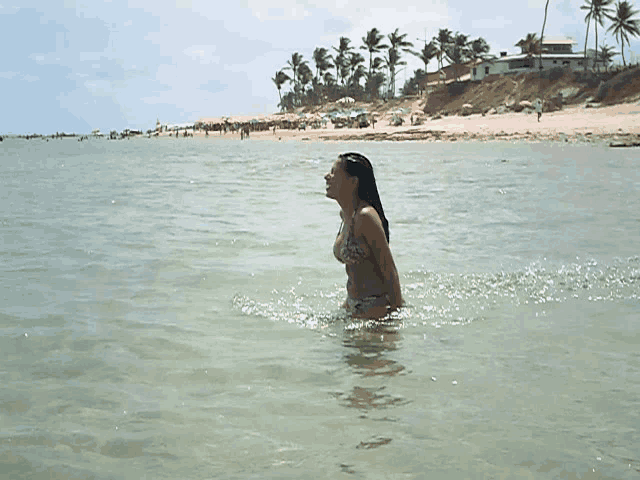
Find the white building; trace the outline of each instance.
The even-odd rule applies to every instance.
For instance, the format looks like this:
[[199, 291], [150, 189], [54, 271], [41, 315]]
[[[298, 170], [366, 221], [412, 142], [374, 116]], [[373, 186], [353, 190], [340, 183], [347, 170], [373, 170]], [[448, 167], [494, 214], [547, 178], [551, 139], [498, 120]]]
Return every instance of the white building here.
[[[505, 52], [501, 52], [501, 56], [484, 60], [471, 68], [471, 80], [478, 81], [489, 75], [528, 72], [537, 72], [540, 68], [540, 55], [530, 56], [524, 53], [509, 55]], [[584, 68], [584, 53], [573, 53], [572, 46], [578, 43], [568, 37], [545, 37], [542, 43], [542, 69], [557, 67], [569, 68], [574, 70]], [[587, 50], [587, 58], [588, 66], [592, 67], [595, 56], [593, 50]]]

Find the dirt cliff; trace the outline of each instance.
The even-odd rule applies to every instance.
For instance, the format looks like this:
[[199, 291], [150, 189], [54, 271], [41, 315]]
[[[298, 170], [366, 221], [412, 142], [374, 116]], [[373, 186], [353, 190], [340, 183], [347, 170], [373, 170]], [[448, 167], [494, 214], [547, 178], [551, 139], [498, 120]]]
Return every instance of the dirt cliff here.
[[479, 82], [471, 82], [445, 85], [437, 88], [425, 97], [424, 111], [426, 115], [447, 114], [493, 113], [508, 110], [518, 111], [528, 107], [538, 97], [545, 100], [545, 111], [557, 110], [564, 105], [596, 102], [607, 105], [637, 101], [640, 97], [640, 68], [636, 67], [617, 72], [608, 72], [598, 75], [588, 72], [565, 70], [561, 68], [544, 71], [542, 75], [538, 73], [525, 73], [514, 75], [493, 75]]
[[[412, 115], [415, 120], [420, 116], [433, 117], [451, 115], [490, 114], [531, 109], [533, 101], [540, 96], [545, 102], [544, 112], [559, 110], [564, 105], [586, 104], [593, 106], [636, 102], [640, 100], [640, 67], [636, 66], [619, 71], [611, 71], [598, 74], [592, 72], [574, 71], [558, 68], [547, 70], [541, 75], [535, 72], [510, 75], [492, 75], [479, 82], [469, 81], [438, 86], [432, 91], [420, 96], [401, 97], [387, 101], [378, 101], [371, 103], [358, 102], [349, 108], [361, 108], [375, 115], [380, 121], [385, 121], [399, 113], [408, 124]], [[297, 109], [303, 113], [325, 113], [345, 106], [331, 103], [326, 105]]]

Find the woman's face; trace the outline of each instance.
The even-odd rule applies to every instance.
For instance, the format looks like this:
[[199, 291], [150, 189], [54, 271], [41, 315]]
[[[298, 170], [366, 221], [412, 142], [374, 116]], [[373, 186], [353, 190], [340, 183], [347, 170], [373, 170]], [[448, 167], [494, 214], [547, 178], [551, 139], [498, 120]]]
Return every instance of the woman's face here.
[[343, 161], [339, 157], [333, 164], [330, 172], [325, 175], [326, 187], [326, 197], [334, 199], [350, 197], [357, 183], [357, 179], [353, 177], [348, 176], [343, 166]]

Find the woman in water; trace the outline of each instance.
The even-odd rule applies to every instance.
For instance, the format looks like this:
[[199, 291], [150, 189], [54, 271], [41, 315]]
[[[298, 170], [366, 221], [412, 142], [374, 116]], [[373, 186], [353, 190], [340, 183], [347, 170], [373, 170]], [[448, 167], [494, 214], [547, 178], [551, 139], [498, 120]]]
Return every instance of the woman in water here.
[[366, 157], [357, 153], [346, 153], [339, 156], [326, 176], [326, 196], [336, 200], [341, 208], [342, 223], [333, 248], [334, 255], [341, 262], [345, 264], [348, 277], [347, 288], [348, 297], [343, 306], [356, 318], [379, 318], [400, 307], [403, 303], [398, 275], [389, 246], [389, 230], [376, 185], [372, 165]]

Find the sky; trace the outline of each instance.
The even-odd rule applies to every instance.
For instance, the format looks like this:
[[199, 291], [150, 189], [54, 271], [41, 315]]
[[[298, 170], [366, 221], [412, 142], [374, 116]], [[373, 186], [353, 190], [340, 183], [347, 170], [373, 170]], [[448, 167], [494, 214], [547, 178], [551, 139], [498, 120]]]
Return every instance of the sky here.
[[[514, 44], [529, 32], [540, 34], [546, 0], [517, 0], [506, 2], [483, 2], [475, 0], [365, 0], [238, 0], [234, 1], [200, 0], [0, 0], [0, 37], [3, 47], [0, 63], [0, 134], [19, 134], [67, 132], [88, 133], [98, 127], [101, 131], [155, 128], [156, 118], [163, 123], [188, 123], [204, 117], [278, 112], [278, 92], [271, 79], [277, 70], [282, 69], [295, 51], [303, 55], [313, 70], [312, 54], [315, 47], [337, 47], [341, 35], [351, 39], [352, 46], [359, 48], [367, 31], [376, 26], [385, 36], [398, 28], [419, 50], [443, 28], [469, 35], [471, 39], [483, 37], [497, 56], [500, 51], [519, 52]], [[584, 49], [586, 26], [580, 0], [550, 0], [545, 35], [570, 35], [578, 42], [573, 51]], [[397, 86], [401, 87], [423, 63], [415, 57], [405, 53], [406, 67], [397, 74]], [[608, 43], [620, 51], [615, 39], [600, 26], [598, 44]], [[625, 53], [628, 63], [631, 51], [640, 55], [640, 39], [634, 38]], [[589, 47], [593, 48], [595, 38], [593, 24], [589, 33]], [[429, 72], [437, 68], [435, 60], [429, 64]], [[613, 62], [622, 63], [619, 55]]]

